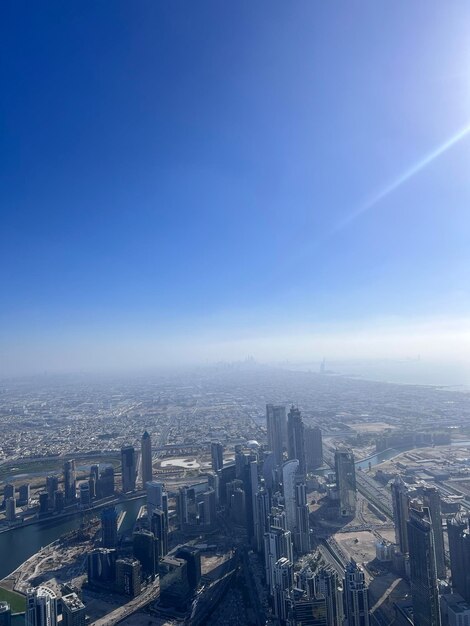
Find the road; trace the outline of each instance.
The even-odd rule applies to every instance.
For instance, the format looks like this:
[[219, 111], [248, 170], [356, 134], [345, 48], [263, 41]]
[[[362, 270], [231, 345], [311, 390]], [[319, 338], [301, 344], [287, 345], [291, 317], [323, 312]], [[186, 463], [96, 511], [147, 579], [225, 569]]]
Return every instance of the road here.
[[92, 623], [90, 626], [113, 626], [147, 605], [158, 598], [160, 593], [160, 585], [158, 581], [149, 586], [138, 596], [132, 599], [127, 603], [121, 606]]

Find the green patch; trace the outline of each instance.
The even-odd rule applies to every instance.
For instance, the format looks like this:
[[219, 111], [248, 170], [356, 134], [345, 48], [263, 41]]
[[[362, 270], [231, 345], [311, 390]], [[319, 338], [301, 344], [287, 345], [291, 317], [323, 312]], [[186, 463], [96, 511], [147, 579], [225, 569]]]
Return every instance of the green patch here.
[[0, 601], [5, 601], [9, 603], [13, 613], [17, 613], [24, 612], [26, 607], [26, 599], [24, 596], [13, 591], [10, 591], [0, 586]]

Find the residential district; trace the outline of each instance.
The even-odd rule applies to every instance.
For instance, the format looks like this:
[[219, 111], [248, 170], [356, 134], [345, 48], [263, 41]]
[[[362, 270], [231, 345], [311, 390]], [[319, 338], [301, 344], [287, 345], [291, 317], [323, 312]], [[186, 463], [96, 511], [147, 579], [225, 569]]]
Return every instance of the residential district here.
[[468, 392], [448, 388], [389, 384], [337, 376], [322, 369], [320, 373], [259, 366], [250, 362], [130, 378], [48, 377], [0, 381], [0, 579], [0, 625], [52, 626], [175, 625], [391, 626], [462, 626], [470, 623], [470, 408]]

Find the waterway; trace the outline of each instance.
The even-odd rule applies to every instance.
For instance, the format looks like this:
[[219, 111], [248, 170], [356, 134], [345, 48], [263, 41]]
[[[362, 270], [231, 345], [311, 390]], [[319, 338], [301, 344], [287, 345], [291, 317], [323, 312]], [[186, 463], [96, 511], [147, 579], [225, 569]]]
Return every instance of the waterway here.
[[[48, 521], [17, 528], [0, 534], [0, 579], [5, 577], [17, 568], [26, 560], [45, 546], [70, 531], [78, 529], [83, 518], [78, 512], [76, 516], [59, 519], [52, 519]], [[118, 503], [115, 508], [119, 511], [125, 511], [126, 515], [119, 530], [123, 533], [132, 528], [140, 508], [144, 503], [145, 497], [134, 500]], [[93, 511], [85, 515], [85, 517], [99, 516], [101, 511]]]

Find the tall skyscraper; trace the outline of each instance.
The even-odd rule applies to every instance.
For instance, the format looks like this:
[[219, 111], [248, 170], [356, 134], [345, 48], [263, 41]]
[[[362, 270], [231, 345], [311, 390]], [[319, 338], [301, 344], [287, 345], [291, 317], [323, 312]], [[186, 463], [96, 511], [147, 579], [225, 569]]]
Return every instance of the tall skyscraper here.
[[305, 449], [307, 470], [311, 471], [322, 466], [323, 462], [323, 455], [322, 432], [319, 427], [307, 427], [304, 429], [305, 441]]
[[53, 475], [49, 476], [47, 476], [46, 481], [46, 489], [49, 497], [49, 501], [53, 503], [54, 497], [54, 493], [58, 490], [59, 484], [58, 477]]
[[284, 498], [284, 504], [287, 522], [287, 528], [293, 533], [295, 532], [297, 521], [296, 485], [298, 481], [298, 477], [299, 461], [296, 459], [285, 462], [282, 467], [283, 494]]
[[368, 591], [363, 570], [352, 560], [346, 568], [344, 582], [344, 601], [345, 605], [347, 622], [348, 626], [370, 626]]
[[470, 602], [470, 532], [468, 526], [468, 518], [464, 518], [460, 513], [452, 517], [447, 519], [447, 530], [449, 545], [451, 576], [452, 587], [455, 593], [459, 593], [467, 602]]
[[288, 454], [289, 460], [297, 459], [299, 463], [298, 473], [305, 478], [307, 472], [306, 467], [305, 441], [304, 426], [301, 415], [300, 410], [292, 406], [288, 414], [287, 423]]
[[6, 520], [10, 522], [11, 522], [15, 521], [16, 517], [16, 501], [14, 497], [9, 497], [6, 501], [5, 505], [6, 511]]
[[298, 554], [306, 554], [310, 549], [310, 539], [309, 516], [309, 508], [307, 502], [307, 495], [306, 486], [304, 483], [300, 483], [295, 486], [296, 492], [296, 527], [294, 533], [294, 545]]
[[283, 433], [286, 429], [286, 410], [285, 406], [266, 404], [267, 427], [268, 447], [273, 452], [276, 466], [280, 466], [283, 461]]
[[124, 493], [130, 492], [135, 490], [136, 486], [137, 469], [136, 464], [136, 456], [134, 448], [131, 446], [126, 446], [121, 449], [122, 480], [122, 489]]
[[223, 468], [223, 447], [222, 443], [215, 441], [211, 442], [211, 459], [212, 469], [216, 472]]
[[143, 529], [133, 533], [133, 556], [141, 563], [142, 569], [143, 578], [153, 577], [157, 574], [158, 568], [158, 546], [154, 533]]
[[434, 545], [436, 564], [436, 574], [439, 579], [445, 580], [447, 575], [445, 560], [444, 539], [443, 535], [441, 509], [441, 503], [439, 491], [436, 487], [426, 486], [423, 490], [423, 503], [429, 510], [433, 531]]
[[130, 558], [121, 558], [116, 561], [116, 585], [120, 593], [131, 597], [135, 597], [141, 593], [141, 565], [138, 560]]
[[142, 474], [142, 485], [144, 489], [147, 482], [151, 482], [153, 477], [152, 458], [152, 452], [151, 439], [149, 433], [145, 431], [142, 437], [141, 442], [141, 452]]
[[168, 554], [168, 521], [167, 516], [163, 510], [159, 509], [155, 509], [150, 520], [150, 524], [151, 530], [157, 542], [158, 554], [159, 559]]
[[76, 499], [76, 477], [75, 460], [67, 460], [64, 464], [64, 482], [65, 500], [65, 504], [68, 505], [74, 503]]
[[336, 482], [339, 496], [340, 516], [345, 517], [354, 516], [356, 512], [356, 505], [357, 495], [356, 488], [355, 465], [353, 452], [349, 449], [345, 448], [339, 448], [335, 450], [335, 464]]
[[57, 626], [57, 596], [52, 590], [44, 586], [40, 586], [36, 588], [30, 588], [27, 592], [25, 620], [25, 626]]
[[114, 548], [117, 546], [118, 532], [118, 514], [114, 506], [110, 506], [103, 509], [101, 512], [102, 540], [102, 546], [105, 548]]
[[85, 617], [86, 607], [76, 593], [69, 593], [61, 597], [62, 609], [62, 626], [85, 626]]
[[164, 511], [167, 517], [168, 522], [168, 496], [163, 483], [158, 481], [151, 481], [145, 484], [147, 495], [147, 509], [148, 519], [151, 520], [154, 511], [158, 509]]
[[274, 570], [273, 606], [273, 615], [284, 624], [287, 619], [289, 606], [288, 603], [288, 595], [293, 586], [293, 562], [283, 556], [275, 563]]
[[410, 497], [408, 489], [401, 476], [397, 475], [391, 485], [392, 499], [393, 515], [396, 543], [401, 553], [407, 554], [409, 549], [408, 542], [408, 533], [407, 524], [409, 517], [409, 511]]
[[315, 576], [315, 589], [324, 596], [326, 601], [327, 615], [327, 622], [328, 626], [343, 626], [344, 617], [343, 590], [341, 582], [335, 569], [329, 565], [327, 565], [318, 570]]
[[274, 575], [275, 565], [283, 556], [293, 563], [293, 551], [291, 533], [278, 527], [271, 527], [264, 537], [265, 548], [264, 549], [266, 582], [270, 593], [273, 594], [274, 590]]
[[441, 622], [438, 595], [438, 587], [432, 522], [429, 509], [412, 503], [409, 510], [409, 519], [407, 523], [408, 531], [411, 587], [413, 610], [413, 621], [415, 626], [440, 626]]

